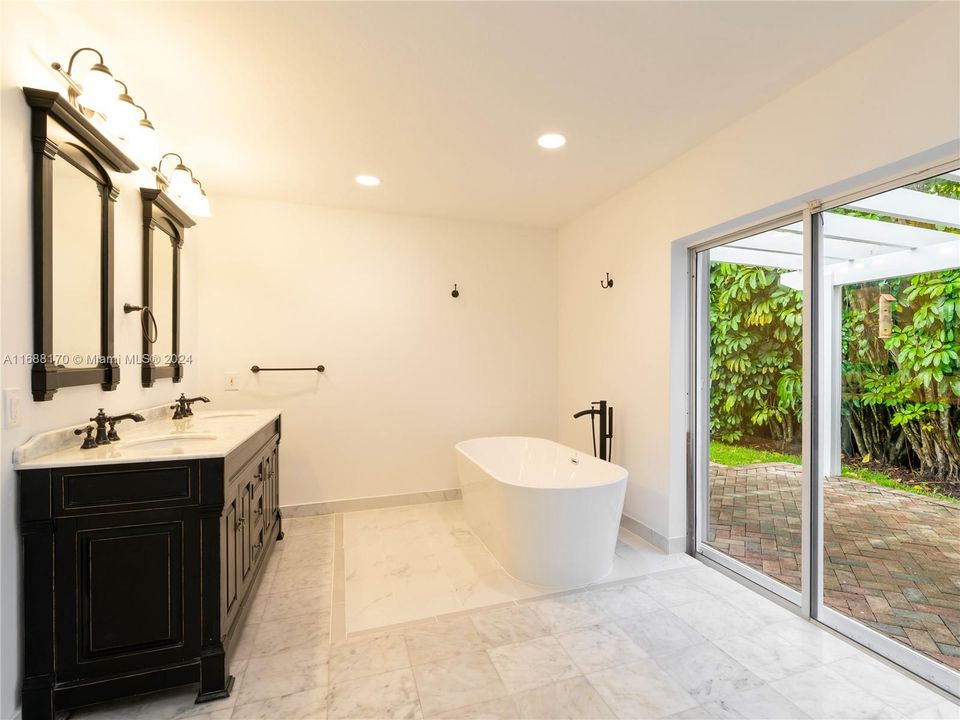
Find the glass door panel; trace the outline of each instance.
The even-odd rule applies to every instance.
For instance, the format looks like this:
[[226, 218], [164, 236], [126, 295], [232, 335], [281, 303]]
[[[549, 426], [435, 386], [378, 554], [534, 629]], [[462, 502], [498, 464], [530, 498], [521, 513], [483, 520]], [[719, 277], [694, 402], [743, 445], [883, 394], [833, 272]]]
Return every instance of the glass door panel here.
[[820, 457], [825, 476], [819, 489], [822, 518], [821, 584], [818, 618], [936, 682], [960, 686], [960, 678], [951, 674], [960, 668], [960, 174], [950, 173], [853, 202], [822, 213], [824, 310], [821, 336], [827, 349], [821, 367], [823, 435]]
[[801, 589], [802, 493], [801, 433], [802, 429], [802, 360], [803, 292], [798, 282], [803, 263], [803, 225], [800, 220], [698, 252], [697, 273], [698, 423], [698, 473], [700, 513], [698, 551], [797, 603]]

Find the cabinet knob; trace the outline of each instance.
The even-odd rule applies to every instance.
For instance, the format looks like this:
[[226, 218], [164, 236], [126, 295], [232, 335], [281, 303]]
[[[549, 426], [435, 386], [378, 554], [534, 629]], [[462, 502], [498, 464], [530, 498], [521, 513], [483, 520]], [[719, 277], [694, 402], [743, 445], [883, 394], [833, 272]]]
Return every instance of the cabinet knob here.
[[239, 530], [243, 528], [245, 524], [245, 517], [241, 516], [237, 519], [236, 524], [236, 529]]

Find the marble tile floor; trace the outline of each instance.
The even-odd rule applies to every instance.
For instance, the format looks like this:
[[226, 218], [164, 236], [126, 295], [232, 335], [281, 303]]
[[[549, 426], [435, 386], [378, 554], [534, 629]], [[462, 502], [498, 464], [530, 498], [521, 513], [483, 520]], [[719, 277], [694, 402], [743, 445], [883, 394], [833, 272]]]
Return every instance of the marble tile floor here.
[[338, 521], [330, 516], [285, 521], [287, 536], [272, 557], [239, 641], [231, 668], [237, 679], [232, 697], [204, 705], [193, 704], [196, 687], [188, 687], [79, 711], [77, 719], [178, 720], [182, 718], [289, 719], [434, 718], [756, 718], [960, 718], [960, 706], [848, 643], [698, 562], [646, 572], [641, 576], [554, 596], [522, 598], [505, 604], [358, 633], [330, 642]]
[[[346, 634], [432, 617], [555, 593], [562, 588], [546, 588], [522, 582], [509, 575], [471, 530], [464, 515], [460, 500], [342, 514], [342, 529]], [[601, 582], [608, 582], [635, 577], [651, 572], [692, 565], [697, 562], [686, 555], [666, 555], [634, 534], [621, 529], [612, 572]]]

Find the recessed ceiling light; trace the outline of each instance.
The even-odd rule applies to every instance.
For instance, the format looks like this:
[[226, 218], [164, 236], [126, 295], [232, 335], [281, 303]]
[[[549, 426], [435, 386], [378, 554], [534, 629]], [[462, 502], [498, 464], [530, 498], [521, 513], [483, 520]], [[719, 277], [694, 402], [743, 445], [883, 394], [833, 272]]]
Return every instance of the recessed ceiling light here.
[[381, 179], [378, 177], [370, 175], [359, 175], [354, 179], [358, 184], [369, 187], [373, 187], [377, 186], [381, 184]]
[[547, 133], [539, 137], [537, 142], [540, 147], [547, 149], [556, 149], [562, 147], [566, 144], [566, 139], [563, 135], [556, 133]]

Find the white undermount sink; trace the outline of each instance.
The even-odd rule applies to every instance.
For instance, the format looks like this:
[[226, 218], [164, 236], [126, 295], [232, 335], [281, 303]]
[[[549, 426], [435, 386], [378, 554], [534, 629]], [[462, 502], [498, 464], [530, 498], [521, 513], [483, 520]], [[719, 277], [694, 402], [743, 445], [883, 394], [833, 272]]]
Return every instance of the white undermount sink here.
[[257, 413], [253, 411], [218, 411], [216, 412], [206, 412], [192, 416], [194, 420], [217, 419], [225, 419], [241, 417], [251, 417], [256, 415]]
[[153, 450], [184, 449], [197, 442], [216, 440], [218, 435], [199, 433], [193, 433], [189, 434], [178, 434], [146, 437], [130, 440], [123, 443], [124, 447], [129, 448], [141, 448]]

